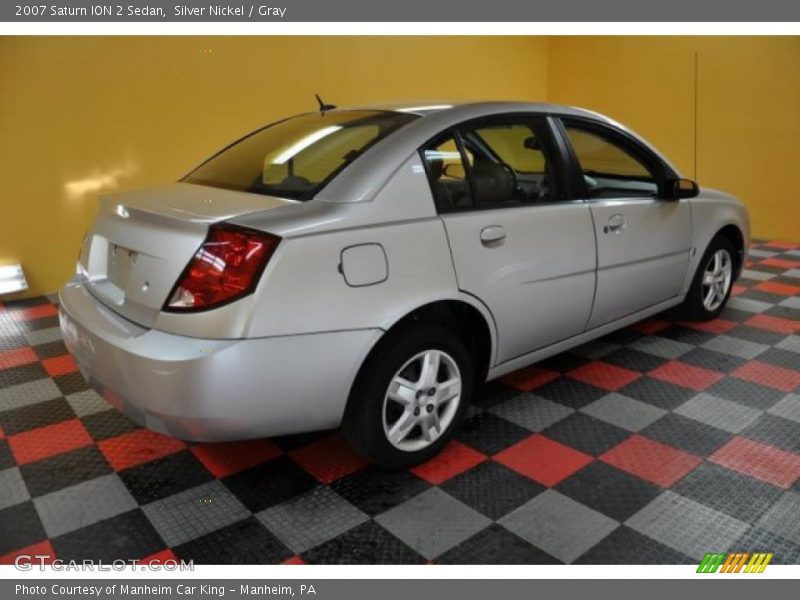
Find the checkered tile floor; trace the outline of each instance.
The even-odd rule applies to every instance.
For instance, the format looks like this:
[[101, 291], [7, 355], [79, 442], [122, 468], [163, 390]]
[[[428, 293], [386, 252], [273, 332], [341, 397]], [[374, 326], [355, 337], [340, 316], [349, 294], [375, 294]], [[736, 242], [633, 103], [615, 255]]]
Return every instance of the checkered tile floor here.
[[64, 559], [184, 558], [201, 563], [697, 563], [708, 550], [774, 551], [776, 564], [800, 562], [800, 245], [761, 241], [753, 246], [750, 260], [721, 319], [703, 324], [677, 323], [664, 316], [635, 325], [485, 386], [456, 440], [436, 460], [406, 472], [384, 472], [355, 455], [336, 432], [226, 444], [189, 444], [139, 428], [89, 390], [59, 338], [55, 306], [44, 297], [0, 306], [0, 562], [10, 562], [17, 553], [45, 553]]

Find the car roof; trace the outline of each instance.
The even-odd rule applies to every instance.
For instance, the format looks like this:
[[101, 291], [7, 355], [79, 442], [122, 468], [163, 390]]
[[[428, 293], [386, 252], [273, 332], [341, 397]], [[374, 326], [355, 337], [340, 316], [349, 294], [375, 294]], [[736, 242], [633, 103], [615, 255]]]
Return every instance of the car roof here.
[[473, 114], [478, 113], [489, 115], [507, 112], [531, 112], [566, 115], [589, 117], [603, 121], [610, 122], [608, 118], [598, 113], [580, 108], [564, 105], [540, 102], [501, 100], [459, 100], [426, 99], [420, 100], [373, 103], [339, 108], [336, 110], [377, 110], [409, 113], [421, 116], [429, 116], [436, 113], [468, 111]]

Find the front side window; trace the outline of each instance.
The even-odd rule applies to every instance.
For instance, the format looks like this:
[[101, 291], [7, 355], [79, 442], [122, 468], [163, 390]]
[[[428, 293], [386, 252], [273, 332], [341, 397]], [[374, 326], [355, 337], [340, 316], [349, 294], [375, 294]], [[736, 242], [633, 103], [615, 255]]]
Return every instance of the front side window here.
[[567, 123], [565, 129], [579, 164], [590, 198], [647, 197], [654, 197], [658, 195], [658, 180], [651, 168], [620, 141], [594, 130]]
[[314, 196], [331, 179], [372, 145], [418, 117], [411, 114], [381, 111], [336, 111], [325, 113], [308, 113], [279, 122], [249, 135], [208, 160], [184, 178], [184, 182], [301, 200], [306, 200]]

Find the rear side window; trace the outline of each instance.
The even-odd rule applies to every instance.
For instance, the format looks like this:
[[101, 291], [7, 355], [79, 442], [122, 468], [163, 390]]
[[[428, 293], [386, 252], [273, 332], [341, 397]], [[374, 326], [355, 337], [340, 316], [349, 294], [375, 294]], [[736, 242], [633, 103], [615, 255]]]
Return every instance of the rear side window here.
[[561, 199], [560, 187], [561, 173], [546, 120], [536, 116], [491, 118], [462, 125], [446, 137], [438, 140], [423, 148], [422, 152], [438, 211], [445, 212], [473, 209], [487, 209], [524, 206]]
[[651, 167], [639, 157], [636, 151], [620, 140], [592, 128], [584, 128], [579, 125], [567, 123], [565, 129], [579, 164], [590, 198], [645, 197], [658, 196], [658, 179]]
[[417, 117], [411, 114], [383, 111], [336, 111], [325, 113], [311, 113], [284, 120], [253, 133], [230, 146], [207, 161], [184, 178], [184, 182], [301, 200], [311, 199], [331, 179], [370, 147]]
[[[459, 149], [454, 137], [448, 137], [423, 150], [423, 156], [432, 186], [433, 193], [437, 208], [440, 212], [471, 207], [473, 203], [471, 188], [467, 177], [465, 161]], [[472, 156], [467, 154], [467, 162], [472, 161]]]

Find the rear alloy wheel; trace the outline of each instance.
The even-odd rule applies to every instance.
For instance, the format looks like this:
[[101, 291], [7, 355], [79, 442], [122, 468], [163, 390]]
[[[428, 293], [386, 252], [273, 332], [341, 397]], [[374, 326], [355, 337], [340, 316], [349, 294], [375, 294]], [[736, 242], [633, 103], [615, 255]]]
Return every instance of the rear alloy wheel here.
[[386, 468], [407, 468], [428, 460], [440, 451], [453, 436], [473, 393], [473, 378], [471, 357], [457, 336], [439, 324], [419, 323], [389, 333], [376, 347], [365, 362], [354, 385], [342, 425], [344, 434], [360, 453]]
[[457, 412], [461, 399], [462, 384], [460, 371], [454, 359], [443, 350], [429, 349], [416, 355], [403, 366], [391, 381], [384, 398], [383, 421], [384, 434], [390, 443], [401, 451], [412, 452], [424, 449], [434, 443], [451, 424]]
[[725, 236], [717, 236], [710, 243], [699, 264], [691, 286], [683, 303], [679, 308], [679, 315], [689, 320], [705, 321], [717, 318], [722, 310], [730, 294], [734, 277], [734, 261], [735, 251], [730, 241]]

